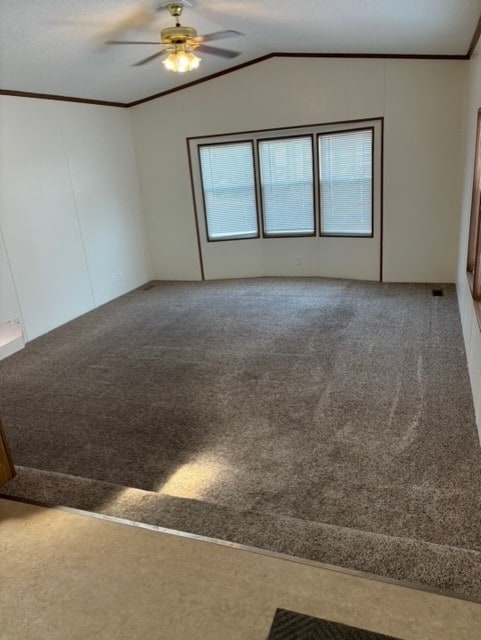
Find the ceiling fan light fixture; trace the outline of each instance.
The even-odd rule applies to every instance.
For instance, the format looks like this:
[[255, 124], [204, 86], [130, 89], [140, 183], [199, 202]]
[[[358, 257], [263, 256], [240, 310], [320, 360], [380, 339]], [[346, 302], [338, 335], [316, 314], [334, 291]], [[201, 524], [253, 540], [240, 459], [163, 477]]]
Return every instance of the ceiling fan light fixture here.
[[178, 48], [169, 54], [167, 58], [162, 61], [166, 69], [170, 71], [181, 73], [193, 70], [199, 67], [201, 59], [191, 51], [187, 51], [183, 48]]
[[[234, 30], [225, 30], [198, 36], [195, 28], [180, 25], [179, 19], [185, 4], [189, 5], [189, 0], [180, 0], [166, 4], [162, 4], [159, 8], [166, 7], [175, 20], [175, 26], [165, 28], [160, 31], [160, 43], [165, 48], [140, 60], [131, 66], [138, 67], [157, 59], [161, 56], [167, 55], [162, 61], [165, 69], [179, 74], [197, 69], [202, 59], [195, 55], [194, 51], [198, 50], [204, 53], [230, 59], [237, 57], [240, 52], [204, 44], [213, 40], [242, 36], [243, 34]], [[158, 43], [153, 41], [107, 40], [105, 44], [122, 45], [152, 45]]]

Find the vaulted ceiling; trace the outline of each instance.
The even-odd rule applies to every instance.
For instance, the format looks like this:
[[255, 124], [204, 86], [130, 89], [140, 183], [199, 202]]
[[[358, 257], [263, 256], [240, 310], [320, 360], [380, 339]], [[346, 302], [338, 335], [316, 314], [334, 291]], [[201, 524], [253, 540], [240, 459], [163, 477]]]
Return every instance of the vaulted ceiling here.
[[[159, 32], [164, 28], [175, 23], [164, 6], [168, 1], [113, 0], [1, 0], [0, 5], [0, 89], [4, 92], [28, 92], [123, 103], [127, 104], [227, 70], [273, 53], [298, 54], [378, 54], [408, 56], [466, 56], [480, 25], [481, 0], [186, 0], [181, 24], [196, 28], [199, 35], [226, 30], [236, 30], [244, 34], [208, 44], [241, 52], [236, 58], [220, 58], [207, 53], [199, 53], [202, 60], [198, 69], [184, 74], [168, 72], [161, 63], [161, 56], [142, 66], [131, 66], [160, 50]], [[106, 45], [108, 39], [159, 41], [159, 44]]]

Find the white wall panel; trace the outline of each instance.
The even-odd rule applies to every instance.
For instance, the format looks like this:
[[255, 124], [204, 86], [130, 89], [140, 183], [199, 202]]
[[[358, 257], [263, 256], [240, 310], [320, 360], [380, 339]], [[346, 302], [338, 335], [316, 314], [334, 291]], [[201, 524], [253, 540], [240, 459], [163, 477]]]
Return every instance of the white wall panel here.
[[[390, 281], [454, 282], [456, 277], [456, 242], [459, 220], [461, 138], [464, 89], [467, 63], [455, 61], [409, 60], [374, 60], [274, 58], [131, 109], [135, 140], [155, 276], [161, 278], [198, 279], [199, 273], [195, 234], [195, 224], [185, 146], [186, 137], [385, 116], [386, 134], [384, 152], [384, 280]], [[308, 238], [289, 243], [273, 240], [263, 250], [264, 274], [351, 276], [369, 271], [352, 267], [355, 253], [338, 247], [343, 241], [324, 246], [312, 244]], [[229, 251], [225, 251], [226, 260], [222, 266], [221, 251], [217, 250], [215, 278], [232, 274]], [[242, 266], [243, 273], [251, 268], [252, 256], [248, 250]], [[304, 265], [297, 265], [298, 255], [304, 255]]]
[[145, 233], [137, 175], [128, 112], [120, 109], [106, 109], [100, 106], [60, 103], [60, 122], [66, 150], [66, 154], [94, 298], [95, 307], [145, 282], [148, 276]]
[[461, 184], [461, 169], [462, 112], [464, 101], [465, 67], [457, 61], [410, 61], [388, 60], [386, 65], [385, 172], [385, 232], [384, 236], [385, 280], [400, 281], [452, 282], [455, 278], [457, 260], [458, 214]]
[[347, 119], [366, 118], [370, 118], [383, 115], [385, 111], [385, 67], [386, 61], [382, 59], [378, 60], [349, 59], [347, 63], [347, 83], [349, 90], [348, 94]]
[[[139, 196], [128, 115], [113, 108], [2, 96], [0, 100], [0, 154], [2, 170], [0, 174], [0, 223], [27, 338], [32, 339], [149, 279], [142, 237]], [[123, 282], [112, 281], [112, 275], [122, 272]]]
[[266, 129], [287, 126], [295, 126], [348, 119], [348, 86], [347, 77], [348, 61], [343, 59], [287, 58], [282, 59], [274, 58], [248, 68], [238, 73], [247, 75], [249, 79], [251, 107], [253, 120], [253, 129]]
[[208, 251], [204, 251], [204, 266], [206, 279], [215, 279], [245, 277], [258, 277], [264, 275], [263, 256], [261, 240], [257, 239], [249, 239], [249, 240], [225, 242], [211, 242], [208, 246]]
[[2, 161], [0, 200], [0, 220], [24, 319], [27, 339], [31, 339], [79, 315], [93, 306], [93, 301], [71, 185], [58, 118], [58, 103], [54, 102], [2, 98], [0, 116], [2, 127], [1, 145]]
[[[253, 125], [253, 114], [260, 105], [261, 99], [254, 105], [251, 98], [250, 78], [245, 74], [232, 73], [221, 78], [194, 86], [184, 95], [185, 91], [180, 94], [182, 101], [185, 119], [185, 125], [184, 132], [185, 136], [196, 136], [202, 131], [202, 135], [223, 133], [231, 131], [234, 126], [237, 131], [250, 130]], [[210, 105], [215, 105], [214, 109]]]
[[262, 241], [263, 270], [262, 275], [276, 277], [296, 275], [301, 277], [310, 276], [316, 276], [319, 272], [319, 239], [310, 237], [302, 238], [269, 238]]
[[201, 275], [190, 181], [186, 141], [184, 107], [180, 92], [159, 100], [147, 103], [130, 110], [139, 113], [132, 120], [133, 133], [137, 156], [139, 178], [142, 191], [142, 197], [154, 277], [169, 280], [199, 280]]

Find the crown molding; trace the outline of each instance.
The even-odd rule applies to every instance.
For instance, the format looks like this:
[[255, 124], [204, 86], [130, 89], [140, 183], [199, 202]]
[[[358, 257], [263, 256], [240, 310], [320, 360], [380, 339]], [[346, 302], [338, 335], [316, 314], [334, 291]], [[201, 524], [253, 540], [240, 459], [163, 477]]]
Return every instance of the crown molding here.
[[234, 72], [252, 65], [274, 58], [318, 58], [375, 59], [434, 60], [444, 60], [465, 61], [471, 58], [481, 36], [481, 16], [480, 16], [467, 53], [457, 55], [435, 54], [397, 54], [375, 53], [307, 53], [285, 52], [273, 52], [250, 60], [226, 69], [164, 91], [133, 101], [124, 103], [111, 101], [89, 99], [77, 97], [0, 89], [0, 95], [80, 103], [123, 108], [130, 108], [177, 92]]
[[481, 36], [481, 16], [480, 16], [468, 50], [467, 55], [468, 59], [470, 59], [474, 53], [478, 43]]
[[116, 107], [128, 107], [126, 103], [99, 100], [87, 99], [83, 98], [41, 93], [7, 90], [0, 89], [0, 95], [48, 100], [54, 100], [59, 101], [80, 103]]

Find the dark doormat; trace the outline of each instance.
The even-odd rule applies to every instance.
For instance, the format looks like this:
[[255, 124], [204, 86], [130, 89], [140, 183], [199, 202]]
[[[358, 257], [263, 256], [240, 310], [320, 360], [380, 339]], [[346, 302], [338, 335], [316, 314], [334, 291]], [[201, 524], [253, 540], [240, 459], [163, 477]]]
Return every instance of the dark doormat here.
[[395, 638], [381, 634], [322, 619], [316, 618], [290, 611], [279, 609], [276, 612], [270, 632], [267, 640], [400, 640]]

